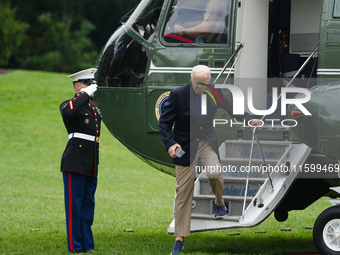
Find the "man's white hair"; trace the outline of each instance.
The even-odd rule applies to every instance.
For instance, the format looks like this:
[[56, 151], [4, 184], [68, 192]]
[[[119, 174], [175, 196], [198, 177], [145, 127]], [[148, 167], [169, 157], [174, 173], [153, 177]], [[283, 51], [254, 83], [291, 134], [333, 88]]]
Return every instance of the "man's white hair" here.
[[210, 72], [210, 70], [208, 66], [204, 65], [196, 65], [198, 66], [194, 66], [191, 73], [191, 78], [194, 78], [194, 74], [195, 76], [200, 75], [209, 74], [209, 81], [211, 77]]

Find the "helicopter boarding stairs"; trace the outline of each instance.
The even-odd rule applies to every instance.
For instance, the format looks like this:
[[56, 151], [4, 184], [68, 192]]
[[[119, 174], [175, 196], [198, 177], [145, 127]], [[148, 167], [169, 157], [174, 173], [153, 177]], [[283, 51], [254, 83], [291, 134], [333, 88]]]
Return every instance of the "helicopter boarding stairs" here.
[[[237, 228], [252, 227], [257, 225], [267, 218], [279, 204], [293, 183], [300, 169], [298, 166], [302, 166], [310, 153], [311, 149], [304, 144], [296, 144], [286, 141], [258, 141], [256, 133], [256, 129], [253, 130], [253, 140], [234, 140], [226, 141], [219, 147], [220, 157], [220, 169], [223, 173], [224, 184], [223, 197], [227, 210], [227, 215], [220, 219], [214, 219], [215, 207], [215, 197], [211, 190], [205, 170], [202, 166], [202, 172], [195, 182], [194, 194], [192, 203], [191, 226], [191, 232], [195, 232]], [[168, 229], [168, 234], [174, 234], [174, 219]], [[257, 146], [254, 145], [254, 137], [256, 138]]]

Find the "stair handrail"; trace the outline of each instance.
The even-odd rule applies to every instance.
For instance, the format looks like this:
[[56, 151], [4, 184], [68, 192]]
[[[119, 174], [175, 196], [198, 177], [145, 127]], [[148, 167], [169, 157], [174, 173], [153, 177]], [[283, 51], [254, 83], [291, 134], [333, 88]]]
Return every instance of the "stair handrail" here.
[[[256, 130], [258, 129], [254, 128], [255, 129], [254, 133], [255, 131], [255, 137], [257, 144], [258, 147], [261, 155], [263, 165], [266, 166], [266, 162], [264, 156], [261, 145], [260, 144], [257, 134]], [[271, 177], [270, 176], [269, 171], [266, 171], [270, 186], [272, 190], [273, 193], [274, 189]], [[262, 169], [262, 163], [261, 165], [261, 171]]]
[[[213, 83], [216, 83], [217, 81], [224, 72], [225, 71], [227, 67], [235, 56], [237, 55], [244, 46], [244, 43], [240, 43], [236, 50], [231, 56], [219, 74], [216, 78]], [[234, 63], [235, 65], [236, 60]]]
[[[247, 196], [249, 179], [249, 174], [251, 167], [252, 156], [254, 143], [254, 139], [256, 138], [257, 144], [260, 151], [263, 163], [265, 166], [265, 161], [260, 143], [259, 142], [256, 131], [258, 127], [253, 127], [252, 129], [252, 133], [251, 148], [249, 160], [247, 175], [245, 191], [241, 220], [242, 219], [244, 218], [245, 208]], [[289, 87], [295, 79], [302, 71], [310, 60], [318, 50], [319, 45], [318, 44], [315, 48], [296, 73], [290, 81], [285, 87]], [[268, 178], [272, 191], [274, 191], [274, 189], [272, 181], [269, 172], [267, 171]], [[261, 119], [261, 122], [266, 116], [265, 114]], [[281, 94], [280, 94], [277, 99], [278, 101], [281, 97]]]
[[249, 177], [249, 171], [251, 166], [253, 150], [254, 143], [254, 139], [256, 130], [256, 127], [252, 129], [252, 134], [251, 147], [249, 159], [248, 169], [247, 173], [246, 184], [244, 198], [243, 205], [242, 214], [241, 218], [244, 218], [244, 215], [246, 203], [248, 189]]
[[[286, 88], [290, 86], [295, 79], [302, 71], [310, 60], [318, 50], [319, 45], [317, 45], [309, 56], [301, 66], [294, 76], [292, 78], [289, 83], [285, 86]], [[277, 99], [278, 101], [281, 96], [281, 93]], [[265, 116], [267, 115], [263, 116], [263, 119]]]
[[[312, 52], [301, 66], [299, 69], [289, 82], [285, 87], [286, 88], [288, 88], [299, 74], [300, 74], [310, 60], [318, 50], [319, 45], [317, 45]], [[276, 100], [278, 101], [281, 97], [282, 93], [281, 92], [279, 96], [278, 96]], [[268, 115], [263, 115], [263, 118], [262, 116], [261, 121], [263, 121], [263, 119]]]
[[[244, 198], [243, 204], [242, 213], [241, 219], [245, 218], [244, 217], [247, 196], [248, 190], [249, 176], [249, 174], [251, 167], [253, 153], [254, 141], [255, 139], [261, 155], [262, 160], [262, 164], [261, 163], [260, 167], [262, 171], [262, 165], [265, 165], [267, 165], [266, 164], [263, 152], [256, 132], [257, 131], [257, 127], [253, 127], [255, 128], [252, 128], [252, 133], [251, 148], [249, 158], [249, 162], [247, 172], [246, 182]], [[273, 184], [269, 173], [270, 172], [266, 171], [270, 186], [273, 193], [274, 189]]]

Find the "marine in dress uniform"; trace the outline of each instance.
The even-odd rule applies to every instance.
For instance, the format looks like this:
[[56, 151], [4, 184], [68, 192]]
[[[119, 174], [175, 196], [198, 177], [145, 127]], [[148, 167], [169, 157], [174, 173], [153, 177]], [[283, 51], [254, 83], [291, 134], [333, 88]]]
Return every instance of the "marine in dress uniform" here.
[[73, 81], [76, 96], [63, 102], [60, 106], [60, 110], [68, 135], [69, 139], [62, 157], [61, 164], [61, 171], [63, 174], [67, 237], [68, 251], [73, 253], [86, 252], [94, 250], [94, 242], [91, 228], [94, 216], [95, 201], [94, 197], [97, 185], [97, 181], [99, 158], [99, 148], [101, 121], [102, 115], [96, 103], [90, 100], [97, 88], [94, 78], [95, 68], [91, 68], [76, 73], [69, 76]]

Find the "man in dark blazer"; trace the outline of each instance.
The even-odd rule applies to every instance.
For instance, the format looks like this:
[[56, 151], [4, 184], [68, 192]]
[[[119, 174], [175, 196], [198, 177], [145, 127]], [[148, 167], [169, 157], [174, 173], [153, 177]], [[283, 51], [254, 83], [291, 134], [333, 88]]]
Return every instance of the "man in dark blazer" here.
[[[225, 97], [220, 88], [215, 90], [218, 94], [221, 101], [216, 99], [216, 105], [212, 98], [208, 96], [206, 109], [207, 113], [202, 115], [201, 110], [202, 103], [201, 101], [202, 95], [206, 89], [213, 95], [213, 91], [209, 88], [210, 74], [210, 70], [207, 66], [199, 65], [193, 68], [190, 83], [175, 89], [170, 93], [169, 99], [163, 110], [162, 114], [159, 121], [159, 133], [166, 149], [173, 160], [176, 167], [176, 186], [175, 209], [175, 232], [176, 240], [171, 254], [180, 254], [184, 245], [184, 236], [190, 236], [191, 209], [195, 177], [195, 170], [198, 160], [205, 166], [212, 166], [216, 167], [219, 163], [219, 157], [217, 137], [213, 128], [213, 120], [218, 107], [225, 109], [230, 116], [246, 120], [246, 123], [251, 120], [251, 116], [247, 113], [243, 116], [234, 116], [232, 101]], [[215, 196], [216, 211], [215, 218], [222, 218], [226, 213], [226, 209], [222, 198], [223, 188], [223, 177], [221, 172], [216, 171], [207, 173], [210, 185]], [[176, 156], [176, 148], [180, 147], [186, 153], [180, 158]], [[252, 121], [250, 125], [255, 126], [260, 125], [259, 121]]]
[[75, 96], [72, 98], [63, 102], [60, 106], [60, 110], [68, 135], [69, 140], [62, 156], [61, 169], [63, 173], [66, 220], [68, 251], [74, 253], [88, 252], [94, 250], [94, 242], [91, 227], [93, 222], [94, 214], [95, 200], [94, 196], [96, 191], [99, 159], [99, 146], [101, 122], [102, 115], [97, 105], [91, 100], [97, 88], [94, 78], [95, 68], [90, 68], [68, 76], [73, 79], [73, 84], [75, 91]]

